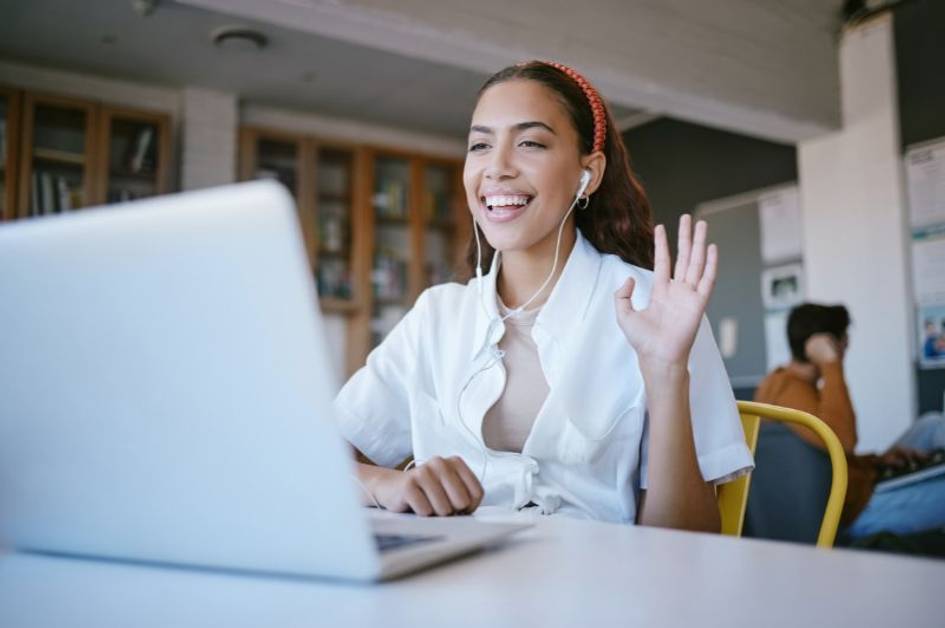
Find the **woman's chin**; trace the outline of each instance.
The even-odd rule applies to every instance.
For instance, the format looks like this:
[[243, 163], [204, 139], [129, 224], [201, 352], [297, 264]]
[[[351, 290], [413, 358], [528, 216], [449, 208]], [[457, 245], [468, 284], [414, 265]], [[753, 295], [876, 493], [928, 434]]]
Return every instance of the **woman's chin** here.
[[502, 230], [485, 230], [486, 239], [490, 246], [496, 251], [505, 252], [527, 249], [532, 243], [520, 233], [503, 233]]

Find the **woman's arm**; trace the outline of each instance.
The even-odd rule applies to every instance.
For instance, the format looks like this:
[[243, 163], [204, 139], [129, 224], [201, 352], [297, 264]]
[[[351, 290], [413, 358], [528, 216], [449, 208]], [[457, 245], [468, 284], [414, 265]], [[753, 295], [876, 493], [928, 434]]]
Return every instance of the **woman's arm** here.
[[644, 525], [712, 532], [720, 532], [721, 525], [714, 486], [704, 481], [698, 466], [692, 430], [689, 402], [689, 375], [686, 367], [670, 366], [659, 367], [651, 365], [642, 368], [647, 391], [650, 426], [648, 450], [648, 486], [645, 499], [641, 499], [638, 523]]
[[714, 487], [705, 481], [698, 466], [692, 429], [688, 364], [690, 352], [714, 284], [717, 265], [717, 251], [714, 245], [706, 247], [706, 224], [700, 220], [693, 233], [690, 216], [680, 218], [678, 256], [673, 279], [670, 275], [671, 262], [665, 229], [661, 226], [656, 227], [654, 281], [647, 309], [637, 311], [632, 307], [633, 279], [629, 279], [616, 293], [618, 323], [637, 354], [646, 389], [649, 417], [648, 486], [638, 512], [638, 522], [645, 525], [718, 532], [721, 526]]

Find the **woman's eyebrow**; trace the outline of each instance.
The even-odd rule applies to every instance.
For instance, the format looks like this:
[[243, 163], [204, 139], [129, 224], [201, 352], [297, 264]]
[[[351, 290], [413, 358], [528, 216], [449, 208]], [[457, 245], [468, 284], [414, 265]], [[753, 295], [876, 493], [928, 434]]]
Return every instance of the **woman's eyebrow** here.
[[[553, 128], [544, 122], [536, 121], [526, 121], [515, 124], [512, 128], [518, 131], [522, 131], [532, 128], [542, 128], [555, 135], [556, 133]], [[490, 135], [494, 134], [494, 130], [490, 127], [479, 125], [472, 125], [470, 128], [470, 133], [477, 132]]]

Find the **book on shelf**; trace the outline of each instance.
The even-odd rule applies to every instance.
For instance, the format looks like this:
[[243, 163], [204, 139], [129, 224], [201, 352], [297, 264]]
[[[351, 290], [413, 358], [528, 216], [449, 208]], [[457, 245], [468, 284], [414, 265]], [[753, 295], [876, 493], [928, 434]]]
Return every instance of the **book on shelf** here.
[[7, 152], [7, 122], [5, 118], [0, 118], [0, 169], [4, 168]]
[[389, 180], [382, 186], [380, 191], [374, 194], [373, 201], [377, 215], [382, 218], [399, 219], [406, 218], [405, 205], [405, 195], [406, 189], [403, 183], [397, 180]]
[[155, 131], [153, 127], [149, 126], [145, 126], [140, 130], [131, 146], [127, 161], [128, 169], [133, 173], [141, 173], [145, 168], [150, 169], [154, 167], [151, 159], [149, 159], [149, 152]]
[[70, 211], [72, 208], [72, 204], [71, 191], [65, 178], [60, 176], [56, 178], [57, 195], [60, 211]]
[[65, 176], [56, 176], [49, 172], [41, 170], [37, 170], [32, 173], [31, 182], [31, 194], [29, 216], [39, 216], [67, 212], [81, 206], [81, 192], [71, 187]]
[[405, 261], [399, 258], [392, 252], [382, 250], [376, 254], [371, 276], [375, 297], [384, 300], [398, 300], [403, 299], [406, 293], [407, 265]]
[[34, 171], [31, 176], [31, 186], [30, 203], [29, 216], [36, 216], [40, 215], [40, 193], [39, 172]]
[[323, 297], [331, 297], [343, 299], [349, 299], [352, 295], [351, 279], [346, 265], [343, 260], [320, 260], [317, 271], [317, 284], [319, 295]]
[[344, 221], [341, 217], [335, 216], [328, 216], [322, 215], [320, 223], [320, 238], [322, 250], [335, 253], [343, 251], [346, 238]]

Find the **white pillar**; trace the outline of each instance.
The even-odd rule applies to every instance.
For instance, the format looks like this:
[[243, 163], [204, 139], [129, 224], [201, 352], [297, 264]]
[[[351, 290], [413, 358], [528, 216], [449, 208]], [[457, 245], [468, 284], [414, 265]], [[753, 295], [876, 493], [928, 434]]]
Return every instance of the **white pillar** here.
[[858, 419], [860, 451], [883, 450], [913, 421], [915, 409], [915, 380], [912, 359], [912, 302], [908, 270], [908, 231], [900, 146], [892, 14], [887, 13], [844, 33], [839, 50], [843, 130], [798, 144], [799, 176], [803, 214], [806, 269], [810, 300], [846, 304], [852, 316], [851, 344], [846, 361], [846, 374]]
[[237, 97], [233, 94], [200, 88], [188, 87], [183, 90], [182, 161], [181, 187], [184, 191], [235, 182], [236, 178], [238, 115]]

